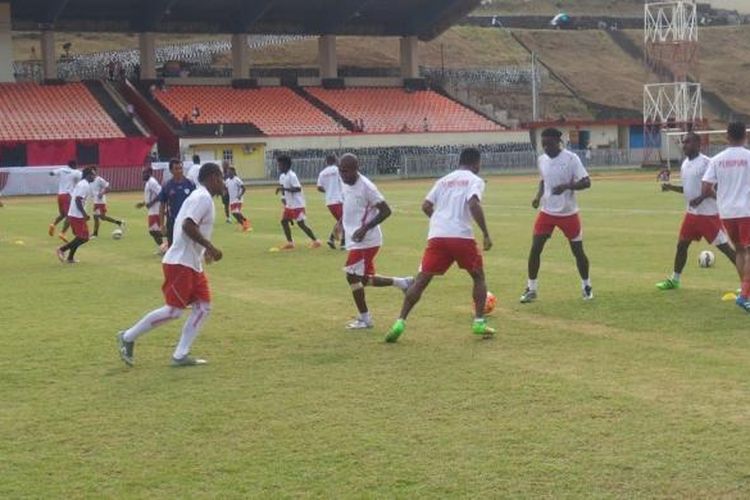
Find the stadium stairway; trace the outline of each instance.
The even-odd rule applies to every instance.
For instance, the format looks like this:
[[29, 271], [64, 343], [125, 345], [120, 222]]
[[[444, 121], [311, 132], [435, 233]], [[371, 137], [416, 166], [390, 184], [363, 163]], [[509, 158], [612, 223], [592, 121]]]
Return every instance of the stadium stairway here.
[[127, 137], [141, 137], [145, 135], [142, 131], [127, 114], [126, 112], [109, 93], [102, 82], [97, 80], [84, 81], [84, 84], [97, 101]]
[[304, 90], [304, 88], [295, 85], [289, 87], [291, 90], [317, 108], [347, 130], [351, 132], [356, 131], [353, 122], [342, 115], [319, 99]]

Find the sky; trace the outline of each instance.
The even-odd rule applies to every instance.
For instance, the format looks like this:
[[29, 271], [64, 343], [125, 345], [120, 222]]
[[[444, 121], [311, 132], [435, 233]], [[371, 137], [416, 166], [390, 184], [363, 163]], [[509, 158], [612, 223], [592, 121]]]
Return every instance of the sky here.
[[737, 10], [744, 13], [750, 13], [750, 0], [710, 0], [711, 5], [716, 8], [721, 8], [732, 9]]

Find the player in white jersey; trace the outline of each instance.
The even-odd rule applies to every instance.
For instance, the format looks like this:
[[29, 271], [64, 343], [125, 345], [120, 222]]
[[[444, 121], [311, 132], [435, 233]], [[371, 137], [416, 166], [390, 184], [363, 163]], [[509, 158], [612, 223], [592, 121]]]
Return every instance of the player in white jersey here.
[[281, 222], [282, 228], [287, 242], [279, 247], [280, 250], [291, 250], [296, 248], [292, 237], [291, 226], [296, 222], [299, 228], [311, 239], [310, 248], [319, 248], [321, 244], [314, 234], [312, 230], [306, 223], [305, 200], [301, 184], [295, 172], [291, 169], [292, 165], [292, 161], [289, 156], [284, 155], [277, 157], [277, 164], [280, 172], [279, 181], [280, 186], [276, 190], [277, 194], [281, 193], [284, 207]]
[[683, 151], [686, 157], [682, 164], [680, 176], [682, 185], [662, 184], [662, 191], [669, 191], [683, 193], [688, 206], [680, 230], [674, 262], [674, 270], [672, 276], [656, 284], [657, 288], [661, 290], [670, 290], [679, 288], [682, 272], [688, 259], [688, 248], [693, 241], [699, 241], [703, 238], [710, 244], [716, 245], [718, 249], [728, 257], [734, 265], [736, 259], [736, 255], [723, 228], [720, 218], [714, 192], [708, 193], [707, 197], [702, 194], [702, 180], [711, 159], [700, 153], [701, 139], [697, 134], [691, 132], [685, 135], [682, 142]]
[[91, 189], [90, 184], [96, 176], [96, 170], [92, 167], [87, 167], [82, 172], [82, 179], [77, 183], [72, 195], [72, 199], [67, 216], [67, 218], [74, 235], [74, 239], [57, 250], [58, 260], [72, 264], [79, 262], [75, 259], [75, 255], [79, 247], [89, 241], [89, 234], [87, 222], [90, 218], [86, 211], [86, 203], [91, 194]]
[[366, 302], [365, 287], [395, 287], [405, 292], [413, 282], [413, 278], [384, 277], [376, 274], [375, 265], [375, 258], [382, 244], [382, 232], [380, 226], [392, 213], [383, 196], [371, 181], [359, 173], [359, 165], [357, 157], [352, 154], [346, 154], [341, 157], [339, 168], [342, 181], [343, 215], [342, 219], [346, 238], [347, 259], [344, 269], [358, 312], [358, 317], [347, 324], [347, 329], [354, 330], [373, 328], [373, 321]]
[[704, 196], [710, 196], [715, 190], [719, 214], [723, 224], [736, 250], [736, 267], [741, 279], [741, 291], [735, 303], [745, 311], [750, 312], [750, 152], [745, 146], [747, 137], [746, 124], [738, 122], [729, 123], [727, 131], [728, 148], [711, 159], [703, 180], [702, 190]]
[[336, 242], [341, 238], [341, 247], [344, 248], [344, 237], [342, 233], [342, 228], [341, 219], [343, 214], [342, 189], [342, 183], [338, 166], [338, 160], [335, 155], [328, 155], [326, 158], [326, 166], [320, 173], [317, 180], [317, 187], [318, 191], [325, 194], [325, 201], [328, 209], [335, 220], [334, 226], [327, 242], [328, 246], [332, 249], [336, 249]]
[[54, 236], [56, 227], [62, 220], [64, 222], [60, 237], [65, 241], [64, 235], [69, 226], [67, 219], [67, 215], [70, 207], [72, 194], [77, 184], [82, 178], [82, 174], [75, 160], [71, 160], [66, 167], [63, 167], [50, 172], [50, 176], [58, 176], [58, 192], [57, 196], [58, 212], [57, 216], [48, 228], [48, 233], [50, 237]]
[[160, 200], [159, 196], [162, 188], [158, 181], [153, 176], [153, 170], [150, 166], [144, 168], [142, 172], [142, 178], [145, 183], [144, 188], [144, 201], [136, 204], [136, 208], [147, 208], [147, 225], [149, 233], [154, 240], [158, 247], [157, 253], [162, 254], [167, 250], [164, 241], [164, 237], [161, 231], [160, 216]]
[[215, 219], [214, 196], [219, 196], [224, 192], [223, 174], [220, 167], [213, 163], [205, 163], [198, 174], [199, 187], [190, 194], [181, 206], [175, 222], [173, 243], [162, 260], [164, 277], [162, 289], [166, 305], [149, 313], [129, 329], [119, 332], [117, 336], [118, 348], [121, 359], [128, 365], [132, 366], [134, 362], [134, 344], [139, 337], [164, 323], [177, 319], [188, 306], [192, 306], [192, 311], [183, 327], [181, 337], [172, 355], [172, 366], [189, 366], [205, 364], [205, 360], [193, 358], [189, 355], [192, 344], [209, 315], [211, 308], [211, 296], [208, 281], [204, 272], [203, 261], [210, 262], [222, 260], [222, 252], [214, 246], [210, 240]]
[[244, 184], [241, 178], [236, 175], [236, 171], [234, 167], [229, 166], [226, 170], [225, 177], [225, 185], [226, 191], [229, 197], [229, 209], [232, 215], [242, 227], [243, 232], [252, 231], [250, 221], [242, 214], [243, 201], [243, 197], [246, 191]]
[[486, 183], [477, 175], [481, 164], [481, 153], [475, 148], [466, 148], [460, 155], [458, 169], [438, 180], [424, 200], [422, 210], [430, 220], [427, 246], [422, 259], [419, 274], [406, 293], [400, 315], [385, 338], [386, 342], [396, 342], [405, 330], [407, 316], [420, 299], [424, 291], [434, 277], [444, 275], [454, 262], [471, 276], [473, 283], [473, 297], [475, 308], [475, 318], [472, 325], [473, 334], [489, 336], [495, 333], [494, 329], [488, 326], [485, 319], [485, 305], [487, 297], [487, 289], [483, 267], [483, 259], [473, 235], [472, 220], [476, 222], [483, 234], [483, 249], [488, 252], [493, 246], [486, 224], [481, 202]]
[[537, 194], [532, 202], [533, 209], [541, 207], [535, 223], [532, 244], [528, 261], [528, 279], [527, 286], [520, 299], [521, 303], [528, 303], [536, 300], [538, 287], [538, 274], [541, 263], [541, 255], [545, 245], [557, 226], [568, 239], [582, 282], [582, 292], [584, 300], [593, 300], [593, 291], [589, 274], [589, 261], [583, 249], [583, 234], [575, 195], [575, 191], [590, 189], [591, 182], [588, 174], [577, 155], [561, 148], [562, 133], [553, 127], [542, 131], [542, 146], [545, 152], [539, 159], [539, 168], [541, 179]]
[[93, 167], [97, 175], [91, 185], [93, 204], [94, 226], [91, 238], [98, 238], [98, 233], [100, 225], [100, 221], [106, 221], [117, 225], [120, 229], [124, 229], [125, 224], [123, 219], [115, 219], [107, 215], [107, 204], [106, 195], [109, 191], [110, 183], [98, 175], [98, 169]]

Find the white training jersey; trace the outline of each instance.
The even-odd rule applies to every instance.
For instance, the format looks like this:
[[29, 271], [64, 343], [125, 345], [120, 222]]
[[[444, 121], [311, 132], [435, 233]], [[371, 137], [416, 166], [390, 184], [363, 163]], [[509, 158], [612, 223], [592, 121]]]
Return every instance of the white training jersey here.
[[90, 184], [91, 191], [91, 195], [94, 201], [94, 204], [106, 204], [106, 198], [105, 191], [110, 185], [108, 181], [99, 176], [97, 176]]
[[551, 158], [546, 154], [540, 156], [538, 166], [541, 177], [544, 182], [544, 193], [540, 204], [542, 212], [555, 216], [567, 216], [575, 214], [579, 211], [574, 190], [567, 190], [559, 195], [552, 194], [552, 190], [558, 186], [578, 181], [589, 176], [578, 156], [567, 150], [563, 150], [555, 158]]
[[472, 218], [469, 208], [469, 201], [475, 196], [481, 201], [485, 186], [485, 182], [471, 171], [464, 168], [460, 168], [438, 180], [425, 198], [434, 205], [434, 211], [430, 219], [428, 239], [437, 238], [452, 238], [473, 239]]
[[326, 205], [342, 204], [342, 182], [341, 180], [338, 166], [334, 165], [329, 165], [320, 172], [317, 181], [317, 186], [323, 188], [325, 192]]
[[[291, 192], [285, 191], [283, 196], [286, 201], [286, 207], [291, 209], [304, 208], [305, 206], [305, 200], [302, 190], [298, 192]], [[282, 187], [286, 189], [293, 188], [302, 188], [301, 184], [295, 172], [290, 170], [286, 173], [282, 173], [279, 178], [279, 182]]]
[[229, 196], [230, 204], [238, 203], [242, 203], [242, 199], [241, 192], [242, 194], [243, 181], [237, 176], [233, 176], [235, 177], [225, 179], [224, 183], [227, 190]]
[[[157, 180], [152, 176], [146, 182], [144, 188], [144, 201], [147, 205], [157, 198], [161, 192], [161, 186]], [[148, 208], [148, 215], [159, 215], [161, 202], [157, 201]]]
[[706, 198], [698, 207], [690, 207], [690, 201], [701, 196], [702, 192], [702, 180], [708, 168], [710, 158], [700, 153], [698, 156], [691, 160], [687, 157], [683, 162], [681, 168], [680, 175], [684, 196], [687, 203], [687, 212], [695, 215], [714, 216], [718, 215], [718, 208], [716, 200], [712, 198]]
[[82, 178], [82, 171], [77, 169], [72, 169], [66, 166], [53, 171], [53, 174], [59, 177], [58, 186], [58, 194], [72, 194], [77, 184]]
[[200, 185], [198, 180], [201, 166], [200, 164], [193, 164], [188, 167], [184, 173], [185, 177], [192, 181], [196, 186]]
[[730, 219], [750, 217], [750, 150], [743, 147], [729, 147], [711, 159], [705, 174], [702, 180], [712, 184], [716, 184], [718, 210], [722, 219]]
[[80, 218], [84, 217], [83, 213], [79, 209], [76, 202], [76, 198], [82, 198], [82, 202], [85, 207], [89, 197], [91, 196], [91, 184], [85, 179], [81, 179], [76, 185], [71, 196], [70, 206], [67, 214], [69, 217]]
[[343, 209], [343, 216], [342, 220], [345, 232], [346, 248], [350, 250], [378, 247], [382, 245], [382, 232], [379, 225], [367, 232], [365, 236], [361, 242], [354, 242], [350, 238], [358, 229], [375, 218], [378, 214], [377, 204], [386, 200], [371, 180], [360, 174], [354, 185], [342, 183]]
[[198, 272], [203, 272], [203, 258], [206, 249], [193, 240], [184, 232], [182, 227], [185, 220], [190, 219], [198, 225], [200, 232], [207, 241], [211, 238], [215, 216], [215, 208], [211, 195], [204, 186], [198, 185], [197, 189], [188, 196], [181, 207], [174, 224], [173, 243], [162, 259], [163, 264], [171, 264], [189, 267]]

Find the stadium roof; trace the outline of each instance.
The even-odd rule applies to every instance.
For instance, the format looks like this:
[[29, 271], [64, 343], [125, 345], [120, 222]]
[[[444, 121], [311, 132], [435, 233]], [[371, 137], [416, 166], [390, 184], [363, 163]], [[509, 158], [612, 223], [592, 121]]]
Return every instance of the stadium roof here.
[[326, 34], [368, 36], [418, 36], [423, 40], [431, 40], [478, 6], [481, 0], [11, 0], [12, 29], [16, 31], [34, 31], [52, 27], [57, 31], [153, 32], [168, 33], [247, 33], [317, 35]]

